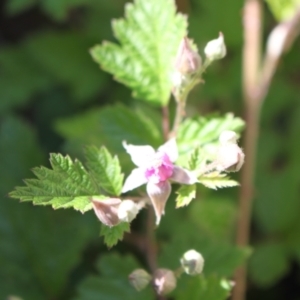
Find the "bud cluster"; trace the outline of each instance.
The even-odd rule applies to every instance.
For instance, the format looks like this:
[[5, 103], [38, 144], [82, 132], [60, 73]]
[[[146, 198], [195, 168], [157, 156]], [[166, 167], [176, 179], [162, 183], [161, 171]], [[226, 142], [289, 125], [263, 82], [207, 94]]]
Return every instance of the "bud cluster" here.
[[176, 288], [177, 284], [177, 278], [181, 275], [183, 270], [189, 275], [197, 275], [202, 273], [203, 268], [204, 264], [204, 260], [201, 254], [194, 250], [190, 250], [185, 252], [180, 260], [181, 264], [181, 268], [175, 271], [163, 268], [160, 268], [155, 271], [152, 276], [143, 269], [137, 269], [132, 272], [129, 276], [129, 280], [131, 284], [137, 291], [141, 291], [143, 289], [151, 282], [152, 282], [153, 287], [158, 295], [165, 295], [170, 293]]

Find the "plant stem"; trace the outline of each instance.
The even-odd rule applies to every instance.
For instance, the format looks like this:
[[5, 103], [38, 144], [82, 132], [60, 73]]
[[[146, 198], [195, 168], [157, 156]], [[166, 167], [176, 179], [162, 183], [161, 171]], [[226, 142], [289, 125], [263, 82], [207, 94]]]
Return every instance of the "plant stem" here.
[[170, 128], [169, 123], [169, 110], [168, 106], [163, 106], [162, 109], [162, 127], [164, 140], [166, 141], [168, 138]]
[[[248, 245], [253, 193], [253, 183], [255, 168], [257, 140], [258, 133], [259, 107], [256, 97], [257, 93], [256, 89], [260, 66], [261, 44], [261, 0], [245, 0], [243, 20], [244, 31], [243, 66], [243, 94], [245, 105], [245, 110], [246, 128], [244, 144], [244, 149], [246, 156], [246, 162], [242, 171], [241, 186], [239, 202], [238, 219], [236, 242], [240, 246], [244, 246]], [[234, 300], [241, 300], [245, 299], [246, 287], [246, 268], [245, 266], [238, 269], [235, 275], [235, 286], [232, 298]]]
[[[262, 104], [269, 90], [270, 85], [278, 65], [280, 59], [284, 51], [291, 46], [300, 30], [300, 8], [290, 21], [280, 23], [272, 32], [269, 38], [265, 57], [260, 71], [261, 35], [261, 16], [262, 12], [261, 1], [257, 0], [246, 0], [244, 10], [244, 36], [245, 40], [243, 56], [243, 90], [245, 106], [245, 116], [247, 127], [245, 134], [244, 149], [246, 156], [246, 162], [242, 171], [238, 221], [236, 242], [240, 246], [244, 246], [248, 245], [249, 239], [253, 196], [254, 192], [254, 181], [256, 158], [257, 141], [259, 132], [259, 118]], [[246, 267], [239, 268], [235, 275], [235, 280], [236, 284], [233, 293], [232, 300], [244, 300], [246, 292]]]
[[177, 103], [173, 127], [171, 132], [169, 135], [170, 138], [175, 137], [177, 136], [178, 130], [184, 115], [185, 115], [185, 101], [181, 100], [175, 102]]

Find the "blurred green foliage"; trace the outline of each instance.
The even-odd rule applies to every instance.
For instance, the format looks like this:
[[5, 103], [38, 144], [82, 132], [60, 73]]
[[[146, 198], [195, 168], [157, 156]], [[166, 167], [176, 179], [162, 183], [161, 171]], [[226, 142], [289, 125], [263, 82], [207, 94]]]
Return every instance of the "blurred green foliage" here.
[[[1, 170], [0, 193], [0, 298], [5, 299], [10, 295], [32, 300], [49, 299], [154, 299], [151, 289], [138, 295], [127, 283], [127, 275], [136, 267], [146, 267], [141, 254], [131, 251], [133, 246], [126, 242], [116, 247], [114, 252], [108, 251], [99, 237], [99, 224], [91, 211], [84, 215], [68, 210], [55, 211], [48, 207], [37, 207], [8, 198], [7, 193], [29, 176], [31, 167], [47, 164], [48, 152], [67, 152], [74, 158], [83, 158], [83, 145], [105, 146], [114, 154], [118, 154], [126, 173], [132, 166], [119, 141], [125, 139], [133, 143], [151, 144], [156, 147], [162, 143], [160, 112], [140, 103], [133, 104], [128, 90], [115, 82], [94, 63], [89, 53], [90, 48], [104, 39], [114, 40], [110, 26], [111, 19], [123, 17], [124, 1], [72, 0], [7, 0], [2, 24], [11, 20], [21, 33], [16, 40], [7, 26], [1, 26], [0, 63], [0, 164]], [[253, 289], [270, 289], [289, 273], [292, 264], [299, 276], [300, 250], [299, 150], [300, 120], [299, 90], [300, 62], [298, 53], [299, 43], [284, 57], [262, 110], [257, 165], [254, 213], [252, 237], [253, 252], [249, 264], [249, 274]], [[215, 192], [199, 187], [196, 199], [187, 207], [175, 209], [175, 192], [168, 201], [167, 214], [157, 231], [160, 252], [159, 261], [162, 267], [177, 268], [181, 254], [189, 248], [195, 248], [205, 256], [204, 277], [189, 278], [185, 275], [172, 295], [175, 299], [225, 299], [228, 294], [223, 276], [230, 276], [249, 254], [250, 250], [237, 248], [232, 244], [235, 230], [237, 189]], [[216, 37], [220, 30], [224, 33], [229, 55], [221, 62], [214, 64], [205, 74], [206, 84], [200, 86], [192, 93], [186, 113], [196, 117], [188, 122], [199, 122], [199, 116], [214, 112], [242, 114], [241, 81], [241, 60], [242, 38], [241, 13], [243, 1], [191, 0], [189, 31], [201, 51], [207, 41]], [[271, 294], [258, 292], [253, 299], [281, 299]], [[142, 214], [133, 225], [134, 232], [145, 225]], [[267, 11], [265, 32], [276, 23]], [[286, 18], [275, 12], [275, 1], [268, 1], [278, 19]], [[190, 138], [183, 125], [181, 139]], [[32, 15], [36, 24], [34, 30], [28, 24]], [[236, 120], [233, 129], [241, 129], [243, 124]], [[124, 131], [128, 117], [133, 123]], [[24, 18], [25, 28], [20, 28]], [[214, 126], [207, 129], [214, 132]], [[187, 296], [187, 287], [191, 294]]]

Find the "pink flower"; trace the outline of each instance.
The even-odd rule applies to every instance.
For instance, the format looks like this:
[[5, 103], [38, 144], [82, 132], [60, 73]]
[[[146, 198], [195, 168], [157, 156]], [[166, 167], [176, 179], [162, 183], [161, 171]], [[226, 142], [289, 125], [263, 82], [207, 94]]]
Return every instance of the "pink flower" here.
[[171, 191], [171, 185], [169, 181], [171, 181], [183, 184], [192, 184], [198, 181], [197, 180], [196, 176], [191, 172], [173, 164], [178, 157], [178, 151], [175, 139], [173, 138], [161, 146], [160, 146], [156, 152], [150, 145], [140, 146], [135, 146], [123, 142], [123, 145], [129, 155], [130, 155], [133, 162], [138, 168], [133, 169], [131, 173], [126, 180], [122, 190], [123, 194], [144, 184], [147, 184], [147, 192], [150, 198], [154, 208], [156, 216], [156, 224], [159, 224], [161, 217], [164, 212], [165, 205]]

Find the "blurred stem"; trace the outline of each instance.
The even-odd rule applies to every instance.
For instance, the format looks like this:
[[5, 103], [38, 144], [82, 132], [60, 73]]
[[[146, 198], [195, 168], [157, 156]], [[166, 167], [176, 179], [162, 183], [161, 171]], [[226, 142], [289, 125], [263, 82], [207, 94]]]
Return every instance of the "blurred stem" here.
[[163, 106], [162, 109], [162, 127], [164, 140], [166, 141], [168, 138], [170, 128], [169, 127], [169, 110], [168, 106]]
[[[261, 34], [262, 28], [261, 24], [262, 14], [262, 5], [260, 0], [246, 0], [244, 8], [244, 39], [243, 62], [243, 94], [245, 105], [245, 117], [247, 126], [245, 134], [244, 149], [246, 156], [246, 162], [242, 171], [240, 197], [239, 202], [239, 210], [236, 241], [239, 246], [247, 246], [249, 241], [254, 184], [254, 179], [256, 159], [257, 142], [259, 131], [259, 120], [261, 107], [270, 87], [271, 82], [275, 73], [280, 59], [283, 53], [291, 47], [300, 30], [300, 8], [291, 20], [283, 22], [276, 26], [269, 36], [266, 53], [260, 71], [261, 49]], [[244, 300], [246, 293], [246, 267], [239, 268], [235, 275], [235, 280], [236, 284], [233, 293], [232, 300]]]
[[[258, 100], [256, 96], [258, 94], [256, 89], [260, 65], [261, 45], [261, 34], [262, 28], [261, 24], [262, 14], [262, 5], [260, 0], [245, 0], [243, 20], [244, 31], [243, 66], [243, 94], [245, 105], [246, 128], [244, 144], [244, 149], [246, 156], [246, 162], [242, 172], [240, 196], [239, 201], [238, 220], [236, 241], [239, 246], [244, 246], [248, 245], [253, 193], [253, 186], [255, 167], [258, 131], [259, 113], [260, 109]], [[246, 267], [240, 267], [235, 274], [235, 286], [232, 298], [234, 300], [241, 300], [245, 299], [246, 289]]]
[[177, 107], [176, 105], [176, 110], [173, 127], [171, 132], [169, 135], [170, 138], [175, 137], [177, 136], [178, 130], [184, 115], [185, 115], [185, 105], [186, 101], [184, 100], [178, 99], [177, 101], [176, 99]]

